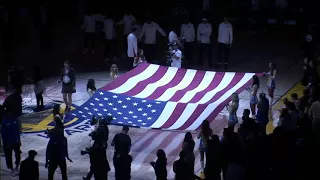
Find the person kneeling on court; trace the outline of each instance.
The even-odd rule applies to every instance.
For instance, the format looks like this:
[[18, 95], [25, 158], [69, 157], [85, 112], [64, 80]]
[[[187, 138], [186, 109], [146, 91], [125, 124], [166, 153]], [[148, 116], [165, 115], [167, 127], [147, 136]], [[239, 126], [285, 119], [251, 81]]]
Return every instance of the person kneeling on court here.
[[178, 49], [178, 45], [176, 42], [171, 44], [173, 50], [172, 51], [171, 60], [172, 58], [171, 67], [181, 68], [182, 54], [182, 52]]

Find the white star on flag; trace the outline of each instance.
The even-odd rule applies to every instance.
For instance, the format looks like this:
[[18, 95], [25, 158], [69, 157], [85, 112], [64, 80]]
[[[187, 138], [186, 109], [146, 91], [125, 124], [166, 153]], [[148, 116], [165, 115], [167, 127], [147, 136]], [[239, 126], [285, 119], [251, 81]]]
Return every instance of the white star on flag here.
[[123, 113], [119, 112], [116, 114], [123, 115], [121, 114]]
[[100, 113], [96, 113], [99, 115], [97, 116], [102, 116], [102, 114]]
[[112, 116], [112, 114], [110, 113], [108, 113], [108, 116]]
[[106, 112], [107, 110], [108, 109], [104, 109], [102, 110]]
[[138, 108], [138, 111], [142, 111], [143, 109], [142, 108]]
[[129, 111], [129, 114], [133, 114], [133, 112], [131, 111]]
[[133, 118], [137, 118], [137, 116], [132, 116]]
[[143, 116], [147, 116], [147, 113], [143, 113]]
[[119, 110], [117, 108], [113, 108], [114, 112], [115, 111]]
[[103, 107], [103, 104], [99, 104], [99, 106]]
[[108, 103], [109, 106], [113, 106], [113, 104], [112, 103]]
[[119, 100], [118, 103], [121, 104], [122, 102], [123, 101]]
[[122, 124], [124, 123], [120, 121], [117, 123]]
[[94, 99], [97, 101], [99, 101], [99, 99], [97, 98]]
[[127, 106], [125, 105], [123, 106], [121, 107], [123, 108], [127, 108]]
[[149, 108], [153, 106], [150, 104], [147, 105], [148, 109]]
[[92, 103], [89, 104], [92, 106], [94, 106], [94, 104]]
[[149, 117], [146, 119], [150, 120], [153, 118]]
[[142, 100], [143, 103], [147, 102], [145, 101], [147, 100]]
[[90, 115], [92, 115], [92, 113], [90, 112], [87, 113]]
[[82, 115], [82, 117], [87, 117], [84, 115]]
[[127, 120], [129, 118], [125, 117], [123, 119]]
[[139, 104], [137, 103], [133, 103], [133, 106], [137, 106]]
[[102, 92], [98, 93], [101, 95], [104, 95], [104, 93]]
[[129, 97], [127, 97], [126, 100], [128, 100], [128, 101], [132, 99]]
[[138, 122], [142, 122], [142, 120], [138, 120]]
[[150, 111], [153, 113], [155, 113], [157, 111], [154, 109]]
[[85, 110], [89, 110], [89, 108], [85, 107], [84, 108]]
[[160, 104], [162, 102], [157, 101], [156, 104]]
[[81, 114], [83, 114], [83, 112], [81, 111], [78, 112]]
[[108, 98], [104, 98], [105, 101], [108, 101]]
[[113, 117], [113, 120], [116, 120], [118, 118]]
[[128, 121], [129, 124], [132, 124], [132, 121]]
[[98, 109], [94, 108], [94, 111], [98, 111]]
[[142, 123], [142, 125], [146, 125], [146, 123]]
[[114, 94], [113, 98], [117, 98], [119, 96], [115, 95]]

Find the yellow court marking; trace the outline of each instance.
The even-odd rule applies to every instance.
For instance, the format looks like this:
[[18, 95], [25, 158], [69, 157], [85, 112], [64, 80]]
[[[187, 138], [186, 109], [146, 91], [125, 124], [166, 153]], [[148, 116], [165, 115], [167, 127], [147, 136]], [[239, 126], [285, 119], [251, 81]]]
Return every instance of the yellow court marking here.
[[[24, 130], [24, 132], [32, 132], [43, 131], [47, 129], [47, 128], [51, 128], [54, 126], [49, 126], [49, 125], [53, 120], [54, 118], [52, 114], [48, 116], [47, 117], [37, 124], [34, 124], [22, 123], [22, 128], [27, 130]], [[79, 119], [77, 118], [75, 118], [63, 125], [67, 126], [74, 123]], [[64, 112], [65, 106], [62, 106], [61, 111], [61, 113]], [[73, 107], [70, 109], [74, 110], [75, 108]]]
[[[288, 91], [273, 105], [272, 110], [275, 111], [279, 111], [284, 106], [283, 102], [285, 98], [288, 98], [290, 101], [291, 95], [291, 94], [296, 93], [297, 93], [298, 97], [302, 97], [303, 93], [304, 86], [299, 82]], [[267, 134], [271, 134], [275, 128], [273, 121], [270, 121], [267, 126], [266, 128]]]

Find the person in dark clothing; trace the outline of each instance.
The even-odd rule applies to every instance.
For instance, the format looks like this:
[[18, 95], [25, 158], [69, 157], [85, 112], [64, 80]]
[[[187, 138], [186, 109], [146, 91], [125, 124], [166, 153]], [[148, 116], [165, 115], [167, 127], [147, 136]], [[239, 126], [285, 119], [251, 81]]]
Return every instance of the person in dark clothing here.
[[175, 174], [175, 180], [189, 180], [193, 178], [192, 175], [190, 178], [190, 174], [185, 173], [185, 171], [188, 167], [188, 163], [185, 160], [186, 155], [184, 151], [181, 151], [179, 155], [180, 159], [174, 162], [173, 166], [173, 170]]
[[260, 93], [259, 96], [260, 99], [259, 100], [257, 107], [258, 108], [257, 115], [257, 122], [260, 128], [261, 132], [266, 132], [266, 127], [269, 121], [269, 101], [264, 93]]
[[192, 134], [189, 132], [188, 131], [185, 135], [185, 138], [184, 138], [182, 150], [184, 151], [186, 156], [186, 160], [188, 164], [188, 168], [189, 168], [191, 176], [193, 173], [194, 175], [194, 168], [195, 158], [194, 153], [195, 143], [193, 139]]
[[115, 179], [118, 180], [130, 180], [131, 178], [131, 170], [132, 156], [128, 154], [130, 152], [123, 150], [125, 151], [121, 151], [117, 156], [113, 158], [115, 171]]
[[114, 153], [114, 159], [117, 155], [121, 154], [122, 151], [130, 153], [131, 143], [131, 139], [128, 134], [129, 128], [130, 127], [124, 126], [121, 133], [116, 134], [111, 144], [112, 147], [113, 145], [115, 150]]
[[[91, 170], [94, 176], [95, 180], [107, 180], [108, 178], [108, 172], [111, 170], [107, 159], [106, 152], [106, 148], [102, 147], [100, 148], [93, 148], [91, 152], [90, 151], [90, 156]], [[87, 176], [86, 180], [90, 179], [92, 178]]]
[[212, 139], [208, 141], [208, 151], [206, 152], [207, 162], [206, 160], [206, 165], [204, 171], [204, 172], [206, 179], [211, 180], [220, 180], [220, 176], [222, 165], [222, 157], [221, 159], [222, 153], [222, 149], [220, 141], [218, 136], [217, 135], [213, 135]]
[[42, 79], [42, 75], [40, 69], [40, 67], [34, 67], [33, 69], [34, 73], [33, 76], [33, 80], [35, 87], [34, 91], [35, 91], [37, 105], [37, 109], [39, 110], [43, 109], [44, 105], [43, 100], [43, 93], [45, 89], [44, 86]]
[[21, 96], [22, 90], [21, 86], [20, 88], [18, 88], [11, 94], [6, 98], [3, 104], [3, 109], [4, 107], [5, 112], [10, 112], [11, 115], [9, 116], [13, 116], [17, 118], [21, 116], [22, 114], [22, 98]]
[[[46, 162], [45, 167], [48, 168], [48, 180], [53, 180], [54, 178], [54, 174], [58, 166], [59, 166], [61, 171], [62, 177], [63, 180], [67, 180], [67, 168], [66, 159], [67, 159], [71, 162], [73, 161], [69, 158], [68, 151], [68, 146], [67, 139], [63, 136], [62, 138], [59, 134], [59, 136], [55, 136], [55, 138], [51, 137], [48, 143], [46, 153]], [[57, 130], [58, 132], [58, 126], [57, 128], [56, 126]]]
[[303, 70], [304, 71], [303, 76], [301, 82], [302, 85], [304, 86], [308, 86], [308, 85], [310, 81], [311, 72], [309, 71], [311, 70], [309, 64], [309, 60], [306, 58], [304, 59]]
[[[21, 152], [20, 148], [21, 144], [20, 135], [20, 126], [16, 116], [13, 116], [13, 113], [9, 107], [5, 111], [5, 116], [2, 122], [2, 127], [1, 134], [6, 162], [7, 168], [11, 170], [11, 175], [14, 176], [18, 173], [18, 169], [20, 164], [21, 156]], [[15, 153], [15, 160], [16, 158], [15, 165], [16, 163], [15, 169], [13, 168], [12, 157], [12, 151], [16, 152]]]
[[20, 171], [19, 180], [39, 180], [39, 166], [38, 162], [34, 160], [34, 159], [37, 154], [38, 153], [34, 150], [30, 150], [28, 154], [30, 155], [23, 161], [21, 163]]
[[[128, 154], [130, 152], [131, 146], [131, 139], [128, 134], [129, 128], [130, 127], [124, 126], [121, 133], [116, 134], [113, 140], [112, 141], [111, 146], [114, 146], [114, 154], [113, 161], [115, 169], [115, 175], [117, 180], [123, 180], [130, 179], [132, 157]], [[130, 161], [130, 165], [129, 167], [129, 163]]]
[[250, 110], [248, 109], [244, 109], [242, 119], [243, 120], [241, 125], [240, 126], [238, 130], [238, 132], [244, 140], [248, 138], [251, 133], [255, 133], [259, 131], [258, 126], [258, 124], [249, 116], [250, 114]]
[[150, 165], [155, 169], [156, 179], [159, 180], [167, 180], [167, 168], [166, 170], [167, 160], [166, 155], [164, 151], [165, 150], [159, 149], [157, 152], [157, 156], [158, 158], [156, 162], [150, 162]]

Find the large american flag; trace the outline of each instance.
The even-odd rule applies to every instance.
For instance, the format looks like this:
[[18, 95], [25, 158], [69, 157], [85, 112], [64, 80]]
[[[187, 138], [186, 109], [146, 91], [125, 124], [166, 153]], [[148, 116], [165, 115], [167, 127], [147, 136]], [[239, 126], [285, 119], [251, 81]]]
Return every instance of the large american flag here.
[[249, 86], [252, 77], [256, 73], [216, 72], [174, 68], [145, 63], [122, 75], [117, 79], [98, 90], [89, 100], [80, 107], [70, 113], [74, 116], [83, 119], [90, 119], [93, 115], [98, 116], [113, 116], [113, 124], [150, 128], [157, 128], [175, 130], [196, 130], [201, 124], [203, 120], [207, 120], [212, 121], [223, 109], [230, 100], [233, 93], [239, 93]]

